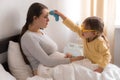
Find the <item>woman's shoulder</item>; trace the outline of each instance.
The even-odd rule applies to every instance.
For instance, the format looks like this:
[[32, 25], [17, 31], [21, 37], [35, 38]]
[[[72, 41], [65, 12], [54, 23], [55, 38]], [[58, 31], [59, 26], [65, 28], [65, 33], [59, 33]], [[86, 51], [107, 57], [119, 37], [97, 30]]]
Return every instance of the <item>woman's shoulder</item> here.
[[42, 32], [42, 34], [40, 33], [32, 32], [28, 30], [27, 30], [22, 37], [22, 39], [26, 40], [27, 39], [38, 41], [39, 41], [48, 37], [46, 34], [47, 33]]
[[21, 40], [30, 40], [37, 39], [38, 36], [36, 35], [32, 32], [28, 30], [27, 30], [22, 37]]
[[28, 30], [23, 34], [22, 38], [28, 38], [32, 36], [33, 34], [29, 31]]

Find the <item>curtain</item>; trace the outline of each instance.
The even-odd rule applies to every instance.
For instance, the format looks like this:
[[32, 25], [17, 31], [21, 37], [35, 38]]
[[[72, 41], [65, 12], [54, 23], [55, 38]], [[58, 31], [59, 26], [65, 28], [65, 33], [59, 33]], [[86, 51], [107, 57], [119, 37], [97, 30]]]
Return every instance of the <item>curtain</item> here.
[[[116, 0], [106, 0], [107, 7], [106, 5], [104, 12], [105, 10], [104, 16], [105, 17], [103, 17], [105, 22], [106, 28], [106, 32], [110, 45], [110, 49], [112, 56], [112, 62], [114, 62], [114, 58], [113, 60], [114, 56], [114, 37], [115, 23], [115, 11], [116, 13], [115, 9], [115, 5], [116, 1], [115, 3]], [[105, 5], [105, 4], [104, 3], [104, 5]]]
[[113, 60], [114, 52], [114, 46], [113, 48], [114, 44], [114, 33], [115, 25], [114, 27], [115, 21], [115, 1], [117, 0], [81, 0], [81, 23], [83, 19], [84, 20], [86, 17], [91, 16], [97, 16], [102, 18], [104, 22], [105, 26], [104, 30], [105, 28], [105, 31], [104, 32], [108, 39], [110, 46], [110, 51], [112, 55], [112, 63], [114, 59]]

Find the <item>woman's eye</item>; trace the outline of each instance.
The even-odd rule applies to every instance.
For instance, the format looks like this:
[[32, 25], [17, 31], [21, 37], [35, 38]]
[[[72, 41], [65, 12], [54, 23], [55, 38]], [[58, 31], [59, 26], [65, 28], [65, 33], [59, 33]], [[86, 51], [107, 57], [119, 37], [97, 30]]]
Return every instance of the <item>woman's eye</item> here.
[[43, 17], [46, 18], [48, 18], [48, 16]]

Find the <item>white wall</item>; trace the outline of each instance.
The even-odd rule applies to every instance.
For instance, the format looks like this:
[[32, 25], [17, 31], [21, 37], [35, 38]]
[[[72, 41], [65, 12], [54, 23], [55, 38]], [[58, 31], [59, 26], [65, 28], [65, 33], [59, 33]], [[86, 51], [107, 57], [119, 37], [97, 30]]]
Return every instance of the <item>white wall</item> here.
[[120, 39], [120, 25], [116, 26], [115, 30], [115, 34], [114, 47], [114, 58], [113, 56], [114, 60], [114, 64], [115, 64], [120, 67], [120, 47], [119, 49], [120, 45], [120, 41], [119, 43]]
[[[34, 2], [40, 2], [46, 5], [50, 10], [55, 9], [57, 9], [61, 11], [70, 18], [76, 23], [80, 21], [80, 0], [76, 0], [76, 2], [73, 0], [61, 0], [63, 1], [59, 0], [1, 0], [0, 5], [0, 39], [20, 33], [20, 31], [25, 22], [26, 16], [27, 11], [29, 6]], [[50, 16], [50, 21], [48, 27], [47, 29], [46, 27], [46, 31], [51, 38], [58, 44], [59, 50], [60, 51], [62, 51], [64, 46], [70, 41], [70, 36], [71, 38], [70, 34], [72, 34], [71, 31], [62, 24], [62, 22], [61, 18], [59, 22], [56, 22], [52, 16]]]
[[2, 39], [2, 38], [17, 34], [18, 32], [19, 34], [20, 30], [24, 24], [25, 23], [26, 15], [28, 8], [30, 5], [32, 3], [36, 1], [43, 2], [41, 3], [46, 3], [45, 0], [2, 0], [0, 3], [0, 39]]

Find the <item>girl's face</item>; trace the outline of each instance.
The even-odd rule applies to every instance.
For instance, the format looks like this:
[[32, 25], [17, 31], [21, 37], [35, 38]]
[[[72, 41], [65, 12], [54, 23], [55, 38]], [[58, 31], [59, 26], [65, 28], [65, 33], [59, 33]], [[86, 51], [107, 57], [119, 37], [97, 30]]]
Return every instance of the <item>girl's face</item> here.
[[39, 25], [39, 28], [46, 28], [48, 24], [49, 20], [48, 16], [49, 14], [49, 10], [47, 9], [43, 9], [42, 12], [42, 14], [34, 20], [37, 20], [35, 22], [38, 27]]
[[86, 31], [88, 32], [82, 32], [82, 36], [86, 39], [94, 37], [94, 33], [90, 31]]
[[82, 30], [82, 36], [86, 39], [92, 40], [96, 35], [96, 31], [94, 30], [92, 30], [88, 27], [82, 26], [81, 32]]

